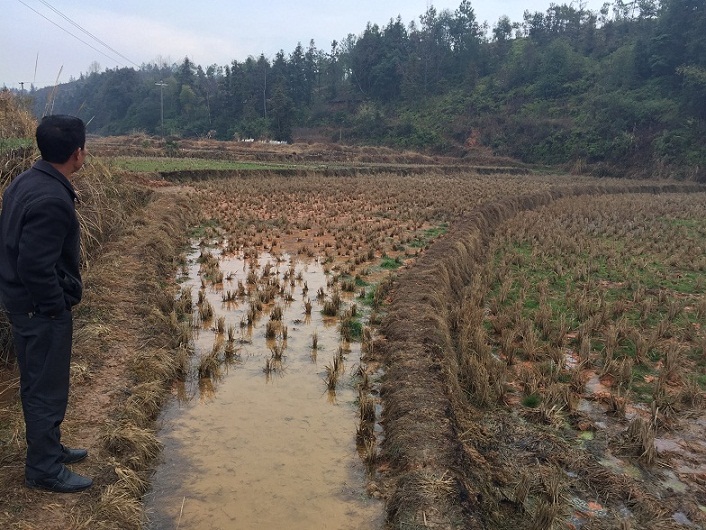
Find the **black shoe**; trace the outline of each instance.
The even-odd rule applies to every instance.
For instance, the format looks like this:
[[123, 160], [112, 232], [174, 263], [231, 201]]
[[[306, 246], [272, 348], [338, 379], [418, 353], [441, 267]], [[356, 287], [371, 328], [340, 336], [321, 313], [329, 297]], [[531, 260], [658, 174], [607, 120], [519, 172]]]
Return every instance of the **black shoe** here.
[[54, 478], [38, 479], [32, 480], [26, 479], [25, 483], [29, 488], [41, 489], [55, 492], [68, 493], [78, 492], [89, 488], [93, 483], [92, 479], [80, 475], [71, 471], [64, 466], [58, 476]]
[[86, 458], [88, 454], [87, 450], [83, 449], [74, 449], [68, 448], [62, 445], [62, 457], [60, 462], [64, 464], [72, 464], [81, 461]]

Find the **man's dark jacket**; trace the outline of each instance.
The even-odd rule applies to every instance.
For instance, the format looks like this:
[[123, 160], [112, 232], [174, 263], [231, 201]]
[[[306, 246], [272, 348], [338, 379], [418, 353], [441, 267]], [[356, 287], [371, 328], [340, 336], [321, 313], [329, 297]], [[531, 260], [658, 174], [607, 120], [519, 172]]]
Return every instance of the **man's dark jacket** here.
[[82, 295], [82, 285], [80, 271], [80, 228], [75, 210], [76, 194], [70, 181], [50, 164], [41, 159], [29, 170], [17, 176], [4, 193], [0, 218], [0, 300], [8, 313], [37, 313], [54, 316], [78, 303]]

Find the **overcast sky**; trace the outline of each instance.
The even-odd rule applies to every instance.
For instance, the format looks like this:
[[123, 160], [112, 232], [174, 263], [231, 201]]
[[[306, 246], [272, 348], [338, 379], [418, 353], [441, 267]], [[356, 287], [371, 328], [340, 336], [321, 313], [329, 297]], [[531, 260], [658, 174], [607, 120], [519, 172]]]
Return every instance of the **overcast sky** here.
[[[263, 53], [271, 59], [281, 48], [288, 56], [300, 41], [306, 48], [313, 38], [317, 48], [328, 51], [332, 40], [341, 40], [351, 33], [360, 36], [368, 21], [383, 26], [392, 18], [400, 16], [406, 26], [414, 19], [416, 23], [431, 3], [438, 10], [457, 10], [461, 0], [339, 0], [327, 1], [301, 0], [206, 0], [196, 1], [172, 0], [168, 2], [147, 0], [2, 0], [3, 7], [0, 25], [0, 87], [19, 88], [23, 81], [27, 90], [32, 82], [37, 88], [55, 84], [58, 74], [60, 84], [89, 71], [90, 64], [97, 62], [102, 70], [125, 66], [129, 67], [157, 61], [180, 62], [187, 56], [195, 63], [205, 67], [212, 64], [223, 65]], [[479, 22], [487, 21], [491, 28], [501, 15], [508, 15], [512, 21], [521, 21], [524, 10], [546, 11], [552, 0], [485, 0], [472, 3]], [[589, 0], [584, 3], [588, 9], [598, 10], [604, 0]]]

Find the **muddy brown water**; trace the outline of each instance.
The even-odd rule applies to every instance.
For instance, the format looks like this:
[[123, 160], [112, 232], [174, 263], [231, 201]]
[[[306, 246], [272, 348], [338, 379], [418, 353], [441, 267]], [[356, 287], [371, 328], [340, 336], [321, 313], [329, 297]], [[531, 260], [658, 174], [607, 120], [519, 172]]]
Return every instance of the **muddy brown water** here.
[[[291, 265], [300, 276], [290, 288], [290, 279], [282, 282], [295, 300], [288, 302], [278, 298], [274, 303], [283, 308], [282, 324], [287, 326], [287, 338], [281, 368], [267, 375], [264, 370], [274, 342], [265, 339], [265, 329], [273, 304], [266, 305], [252, 327], [240, 325], [250, 306], [244, 298], [228, 305], [222, 302], [223, 291], [235, 290], [240, 279], [245, 285], [250, 262], [238, 256], [219, 256], [220, 267], [228, 280], [221, 290], [206, 286], [206, 294], [214, 309], [214, 323], [219, 316], [226, 317], [226, 325], [236, 326], [237, 358], [223, 367], [220, 377], [205, 380], [192, 377], [175, 392], [178, 396], [162, 413], [160, 439], [164, 446], [161, 461], [152, 479], [152, 489], [145, 500], [150, 529], [363, 529], [380, 528], [383, 523], [383, 505], [366, 494], [366, 470], [356, 450], [355, 435], [358, 417], [353, 373], [361, 356], [359, 343], [346, 344], [345, 371], [333, 396], [324, 384], [325, 366], [331, 363], [342, 343], [336, 321], [321, 316], [322, 301], [315, 300], [319, 288], [329, 291], [323, 267], [314, 260], [304, 263], [262, 253], [258, 259], [258, 275], [268, 262], [280, 280]], [[213, 347], [216, 334], [206, 322], [195, 336], [194, 364]], [[195, 252], [190, 258], [188, 284], [196, 301], [201, 282]], [[304, 300], [310, 297], [313, 307], [310, 318], [305, 315]], [[318, 350], [312, 350], [312, 334], [318, 334]], [[304, 283], [309, 287], [307, 297], [302, 294]]]

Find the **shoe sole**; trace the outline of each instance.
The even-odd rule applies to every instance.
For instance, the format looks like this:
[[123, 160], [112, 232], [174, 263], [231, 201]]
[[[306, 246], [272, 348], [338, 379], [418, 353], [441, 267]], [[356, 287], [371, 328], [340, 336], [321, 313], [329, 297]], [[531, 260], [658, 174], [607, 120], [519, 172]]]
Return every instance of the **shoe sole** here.
[[83, 486], [69, 489], [52, 487], [39, 484], [29, 481], [25, 481], [26, 486], [31, 489], [37, 489], [51, 492], [60, 493], [74, 493], [84, 491], [92, 486], [92, 481], [90, 484]]

